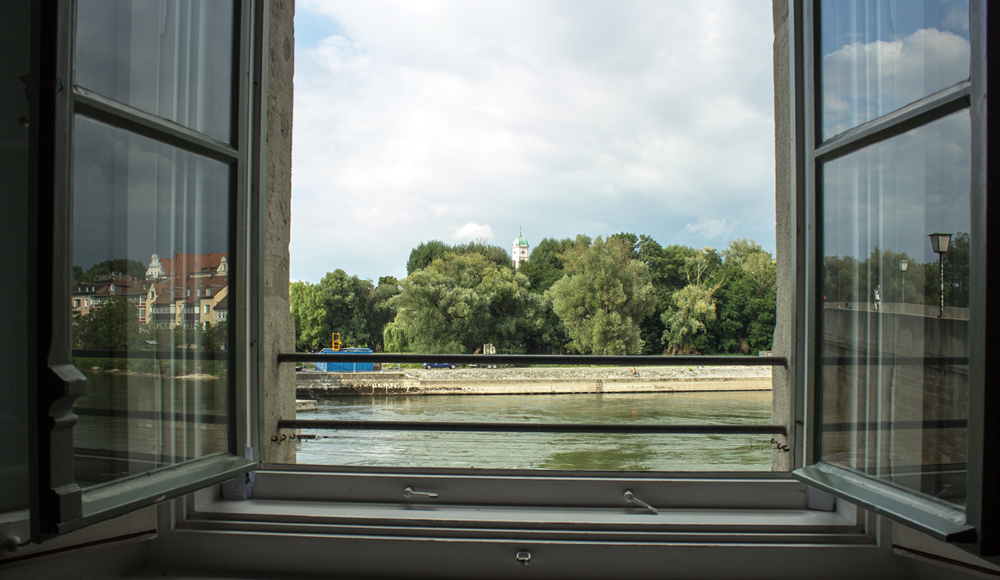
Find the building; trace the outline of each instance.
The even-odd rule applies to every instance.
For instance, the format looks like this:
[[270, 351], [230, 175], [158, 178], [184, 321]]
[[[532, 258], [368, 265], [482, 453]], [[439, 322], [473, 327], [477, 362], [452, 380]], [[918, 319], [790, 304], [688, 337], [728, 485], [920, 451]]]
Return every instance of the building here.
[[[990, 507], [997, 479], [996, 425], [982, 418], [998, 409], [991, 357], [1000, 327], [986, 324], [1000, 300], [994, 273], [1000, 263], [992, 237], [974, 246], [970, 382], [969, 524], [973, 532], [956, 541], [947, 526], [967, 523], [951, 517], [955, 510], [928, 510], [910, 493], [872, 500], [867, 510], [841, 498], [834, 501], [790, 476], [815, 450], [798, 438], [816, 418], [803, 399], [814, 379], [803, 365], [819, 338], [811, 329], [816, 297], [798, 285], [815, 250], [809, 175], [825, 160], [841, 159], [873, 142], [966, 108], [974, 112], [974, 236], [1000, 228], [1000, 215], [984, 202], [1000, 180], [996, 126], [986, 114], [986, 86], [1000, 78], [998, 51], [1000, 13], [972, 1], [972, 78], [827, 144], [813, 136], [814, 101], [802, 101], [816, 86], [807, 74], [822, 11], [797, 0], [774, 2], [779, 317], [774, 352], [789, 363], [774, 369], [774, 419], [795, 437], [774, 450], [774, 474], [577, 474], [418, 469], [383, 471], [343, 468], [334, 471], [294, 465], [295, 431], [279, 429], [278, 419], [294, 416], [294, 372], [277, 357], [292, 352], [293, 335], [287, 298], [288, 261], [293, 40], [291, 1], [241, 2], [244, 33], [235, 45], [250, 70], [236, 99], [261, 139], [248, 149], [240, 140], [207, 139], [140, 111], [123, 115], [116, 105], [60, 80], [72, 61], [66, 42], [71, 5], [17, 0], [0, 4], [0, 21], [7, 47], [0, 74], [5, 196], [0, 233], [9, 261], [2, 287], [5, 380], [0, 390], [0, 526], [0, 573], [5, 579], [171, 577], [573, 578], [969, 579], [997, 577], [996, 565], [965, 550], [995, 547], [996, 506]], [[231, 319], [241, 326], [235, 355], [233, 415], [221, 418], [234, 439], [224, 451], [87, 488], [74, 481], [73, 430], [81, 418], [70, 411], [86, 382], [72, 363], [65, 336], [71, 314], [66, 167], [54, 164], [57, 128], [65, 128], [70, 114], [89, 115], [229, 163], [245, 183], [234, 197], [260, 210], [240, 215], [250, 233], [239, 248], [263, 247], [259, 255], [233, 266], [243, 277], [232, 288], [250, 288], [249, 300], [234, 290], [227, 298]], [[159, 33], [165, 3], [149, 19], [107, 18], [118, 26], [152, 22], [129, 39], [182, 37]], [[913, 519], [944, 514], [941, 529], [920, 531], [899, 522], [899, 510], [910, 506]], [[176, 406], [140, 418], [182, 420], [186, 407]], [[211, 430], [205, 421], [190, 437], [193, 446]], [[630, 498], [657, 504], [658, 514], [637, 506]], [[859, 475], [861, 492], [880, 487]], [[52, 537], [40, 545], [25, 542], [31, 535]], [[123, 67], [129, 63], [128, 53], [113, 53]], [[20, 76], [29, 69], [27, 95]], [[251, 482], [254, 498], [242, 498]], [[192, 35], [208, 43], [213, 35]]]
[[530, 254], [529, 245], [527, 241], [519, 231], [519, 237], [513, 240], [511, 254], [515, 269], [518, 269], [521, 262], [527, 261]]
[[71, 296], [73, 316], [83, 316], [102, 304], [111, 296], [127, 296], [136, 306], [140, 324], [152, 323], [171, 327], [182, 326], [188, 328], [200, 327], [226, 319], [224, 313], [216, 313], [215, 308], [228, 294], [228, 252], [216, 252], [201, 254], [175, 252], [171, 258], [162, 258], [153, 253], [144, 280], [135, 280], [130, 276], [114, 274], [97, 276], [94, 281], [77, 284]]
[[95, 277], [94, 282], [82, 282], [75, 285], [72, 295], [72, 311], [74, 316], [85, 316], [93, 309], [99, 307], [115, 296], [126, 296], [136, 307], [140, 324], [145, 324], [147, 320], [147, 293], [152, 285], [149, 281], [136, 280], [126, 275], [110, 274]]
[[228, 293], [228, 252], [215, 252], [208, 254], [180, 253], [176, 251], [170, 259], [164, 259], [153, 253], [146, 275], [149, 285], [147, 301], [151, 306], [151, 322], [171, 327], [182, 326], [187, 328], [204, 327], [208, 324], [214, 324], [225, 319], [225, 304], [222, 313], [216, 313], [216, 306], [225, 299]]

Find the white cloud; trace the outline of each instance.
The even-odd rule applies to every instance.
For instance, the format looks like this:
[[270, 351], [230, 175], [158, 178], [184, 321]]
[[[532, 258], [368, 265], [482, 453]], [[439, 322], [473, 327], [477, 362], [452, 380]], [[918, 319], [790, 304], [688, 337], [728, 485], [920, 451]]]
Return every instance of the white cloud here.
[[684, 230], [687, 234], [710, 241], [728, 241], [735, 228], [727, 219], [711, 219], [709, 220], [703, 220], [697, 223], [690, 223], [685, 226]]
[[489, 240], [493, 238], [493, 232], [491, 227], [487, 224], [482, 225], [475, 223], [468, 223], [460, 227], [455, 228], [450, 237], [454, 240], [464, 241], [483, 240]]
[[970, 47], [968, 40], [951, 32], [929, 28], [918, 30], [898, 40], [848, 44], [833, 52], [824, 56], [822, 61], [824, 121], [824, 135], [829, 136], [893, 111], [913, 101], [948, 87], [969, 77]]
[[970, 20], [968, 11], [956, 6], [951, 9], [943, 21], [942, 25], [951, 30], [965, 31], [969, 31]]
[[[664, 244], [696, 242], [685, 238], [685, 224], [727, 218], [731, 224], [750, 224], [738, 232], [773, 249], [773, 107], [771, 74], [772, 12], [767, 1], [609, 2], [376, 2], [299, 0], [296, 19], [330, 22], [331, 36], [296, 52], [293, 200], [292, 272], [297, 278], [316, 279], [337, 266], [366, 277], [403, 274], [408, 251], [422, 241], [450, 236], [453, 224], [489, 224], [499, 238], [515, 238], [520, 225], [528, 239], [635, 232], [648, 234]], [[352, 250], [336, 240], [365, 240]]]

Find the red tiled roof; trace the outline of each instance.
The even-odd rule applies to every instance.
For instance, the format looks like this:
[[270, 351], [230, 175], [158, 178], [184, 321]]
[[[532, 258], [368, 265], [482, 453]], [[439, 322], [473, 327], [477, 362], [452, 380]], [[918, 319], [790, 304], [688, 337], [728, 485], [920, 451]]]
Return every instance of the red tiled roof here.
[[165, 276], [186, 276], [190, 274], [208, 272], [215, 272], [218, 268], [223, 258], [227, 258], [229, 252], [213, 252], [209, 254], [181, 253], [177, 252], [170, 258], [160, 258], [159, 260], [164, 272]]

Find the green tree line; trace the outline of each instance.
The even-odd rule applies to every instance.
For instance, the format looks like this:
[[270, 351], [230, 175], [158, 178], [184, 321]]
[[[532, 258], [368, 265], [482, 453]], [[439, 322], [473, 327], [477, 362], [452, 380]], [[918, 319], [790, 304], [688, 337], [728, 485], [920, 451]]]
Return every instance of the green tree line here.
[[775, 317], [776, 284], [774, 259], [752, 240], [733, 240], [722, 250], [674, 245], [663, 247], [649, 236], [621, 233], [604, 238], [579, 235], [572, 239], [543, 239], [516, 271], [506, 249], [480, 242], [452, 246], [437, 240], [422, 243], [409, 253], [406, 279], [380, 278], [377, 284], [337, 269], [316, 283], [294, 282], [290, 285], [291, 308], [299, 351], [314, 351], [330, 345], [332, 332], [340, 333], [343, 346], [366, 346], [377, 351], [440, 353], [475, 353], [488, 342], [504, 353], [661, 354], [747, 354], [771, 348]]
[[[826, 302], [871, 302], [874, 297], [874, 288], [879, 287], [882, 302], [917, 304], [935, 306], [941, 302], [941, 265], [944, 271], [944, 305], [951, 307], [968, 307], [970, 266], [969, 261], [970, 239], [968, 233], [960, 232], [953, 236], [948, 252], [944, 253], [940, 265], [937, 259], [924, 263], [918, 262], [905, 253], [876, 247], [864, 261], [851, 256], [825, 256], [823, 266], [823, 291]], [[902, 263], [906, 263], [906, 271], [902, 270]]]

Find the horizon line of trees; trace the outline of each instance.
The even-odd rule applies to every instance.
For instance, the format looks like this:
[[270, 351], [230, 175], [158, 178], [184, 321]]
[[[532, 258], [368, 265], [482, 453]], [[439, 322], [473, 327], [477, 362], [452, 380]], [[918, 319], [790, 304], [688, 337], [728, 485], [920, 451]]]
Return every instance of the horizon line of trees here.
[[366, 346], [377, 352], [476, 353], [488, 342], [504, 353], [661, 354], [748, 354], [771, 348], [775, 319], [776, 283], [774, 259], [757, 244], [747, 239], [733, 240], [722, 250], [674, 245], [663, 247], [649, 236], [622, 232], [605, 238], [580, 235], [573, 239], [542, 239], [516, 271], [507, 250], [481, 241], [452, 246], [438, 240], [421, 243], [409, 253], [406, 278], [381, 277], [377, 284], [337, 269], [316, 283], [294, 282], [290, 284], [291, 315], [295, 324], [297, 351], [314, 351], [329, 346], [332, 332], [340, 332], [343, 346]]

